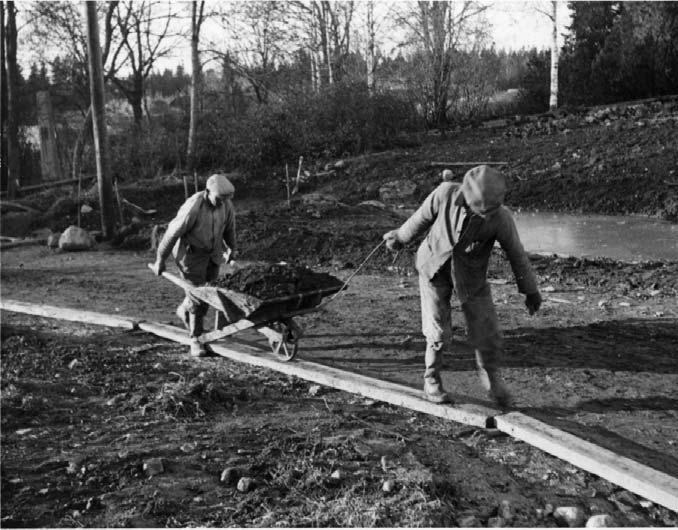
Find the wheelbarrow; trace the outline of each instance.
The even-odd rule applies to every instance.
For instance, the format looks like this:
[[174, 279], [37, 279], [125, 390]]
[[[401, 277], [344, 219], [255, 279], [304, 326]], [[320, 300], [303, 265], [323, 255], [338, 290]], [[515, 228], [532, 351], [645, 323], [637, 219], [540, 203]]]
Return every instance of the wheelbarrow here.
[[297, 353], [300, 339], [302, 335], [302, 329], [292, 318], [317, 311], [319, 305], [324, 297], [334, 294], [345, 288], [345, 284], [302, 292], [287, 296], [262, 300], [256, 297], [224, 288], [207, 285], [196, 287], [175, 275], [165, 271], [162, 276], [215, 309], [215, 323], [213, 331], [201, 334], [197, 340], [203, 344], [208, 344], [232, 335], [240, 331], [253, 328], [267, 337], [273, 355], [283, 361], [291, 361]]

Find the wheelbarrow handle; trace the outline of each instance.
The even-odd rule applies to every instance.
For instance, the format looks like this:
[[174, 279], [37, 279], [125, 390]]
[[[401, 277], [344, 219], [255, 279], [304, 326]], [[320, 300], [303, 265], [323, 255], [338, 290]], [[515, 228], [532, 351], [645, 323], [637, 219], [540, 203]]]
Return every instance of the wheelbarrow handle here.
[[[186, 281], [179, 277], [171, 273], [165, 271], [160, 274], [165, 278], [183, 289], [187, 291], [191, 291], [194, 287]], [[147, 264], [149, 269], [154, 270], [153, 264]]]

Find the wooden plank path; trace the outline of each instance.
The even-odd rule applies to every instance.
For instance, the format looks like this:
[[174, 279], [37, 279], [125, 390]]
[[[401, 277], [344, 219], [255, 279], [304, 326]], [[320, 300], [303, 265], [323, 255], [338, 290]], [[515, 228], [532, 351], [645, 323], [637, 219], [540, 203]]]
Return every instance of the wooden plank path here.
[[[218, 355], [236, 361], [273, 370], [341, 390], [453, 421], [480, 427], [494, 427], [514, 437], [656, 503], [678, 512], [678, 479], [615, 453], [518, 412], [502, 413], [497, 410], [479, 405], [469, 404], [439, 405], [424, 400], [420, 391], [409, 386], [393, 383], [308, 361], [281, 362], [256, 347], [238, 343], [237, 347], [230, 344], [210, 344], [211, 349]], [[45, 317], [130, 329], [139, 329], [188, 346], [191, 341], [186, 331], [180, 328], [155, 322], [140, 321], [127, 317], [23, 302], [0, 299], [0, 309]]]

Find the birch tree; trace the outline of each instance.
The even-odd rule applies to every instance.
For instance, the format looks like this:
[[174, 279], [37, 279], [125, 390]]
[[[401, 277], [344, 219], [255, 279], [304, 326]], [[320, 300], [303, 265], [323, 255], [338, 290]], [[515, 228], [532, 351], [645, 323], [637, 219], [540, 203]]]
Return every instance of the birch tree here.
[[199, 52], [200, 32], [204, 17], [205, 0], [198, 2], [194, 0], [191, 4], [191, 59], [192, 69], [190, 93], [190, 116], [188, 137], [187, 158], [187, 170], [192, 171], [195, 166], [195, 161], [196, 139], [198, 116], [198, 101], [201, 85], [202, 72]]
[[7, 75], [6, 84], [6, 105], [7, 115], [6, 120], [7, 160], [8, 196], [14, 197], [16, 190], [16, 183], [20, 181], [19, 168], [19, 145], [18, 136], [19, 130], [17, 112], [19, 71], [17, 61], [17, 30], [15, 1], [3, 2], [3, 12], [6, 16], [6, 28], [4, 25], [5, 53], [5, 66]]

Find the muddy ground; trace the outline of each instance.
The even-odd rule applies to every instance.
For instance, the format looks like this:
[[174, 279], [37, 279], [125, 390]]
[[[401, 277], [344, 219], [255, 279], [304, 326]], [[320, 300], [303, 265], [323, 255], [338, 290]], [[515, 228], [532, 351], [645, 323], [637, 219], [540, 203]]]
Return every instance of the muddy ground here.
[[[677, 526], [678, 514], [646, 502], [616, 486], [511, 438], [426, 416], [220, 358], [192, 359], [183, 347], [141, 332], [126, 332], [2, 312], [2, 526], [10, 526], [557, 526], [550, 507], [577, 506], [585, 516], [609, 513], [620, 526]], [[671, 216], [676, 164], [674, 119], [635, 125], [632, 119], [617, 128], [596, 122], [579, 128], [516, 134], [515, 129], [467, 131], [408, 150], [378, 154], [348, 161], [345, 169], [307, 183], [305, 190], [335, 195], [338, 203], [306, 204], [296, 198], [288, 208], [279, 183], [242, 180], [236, 200], [240, 262], [282, 260], [346, 279], [379, 242], [382, 233], [401, 224], [403, 213], [438, 182], [440, 169], [428, 166], [432, 160], [507, 160], [513, 207]], [[492, 256], [490, 279], [506, 343], [505, 375], [520, 411], [678, 477], [678, 263], [637, 263], [531, 256], [546, 303], [538, 315], [528, 316], [501, 251]], [[305, 330], [298, 357], [420, 388], [425, 344], [421, 335], [417, 282], [411, 265], [415, 245], [393, 256], [382, 248], [333, 303], [298, 320]], [[65, 253], [39, 246], [3, 251], [0, 284], [5, 298], [126, 315], [180, 325], [173, 312], [183, 293], [145, 268], [154, 255], [101, 244], [93, 252]], [[454, 341], [445, 360], [444, 382], [457, 402], [488, 403], [478, 384], [459, 309], [453, 306]], [[159, 210], [143, 226], [166, 223], [183, 200], [183, 184], [169, 180], [128, 185], [126, 193], [140, 206]], [[358, 204], [377, 197], [380, 184], [401, 177], [417, 182], [416, 195], [386, 207]], [[270, 355], [265, 337], [244, 331], [227, 340], [261, 348], [261, 355]], [[69, 209], [51, 217], [49, 228], [62, 229], [75, 219]], [[603, 168], [594, 170], [588, 164], [592, 144], [603, 154]], [[36, 208], [55, 203], [43, 194], [30, 199]], [[95, 229], [97, 212], [82, 217]]]

